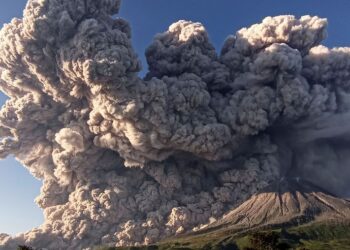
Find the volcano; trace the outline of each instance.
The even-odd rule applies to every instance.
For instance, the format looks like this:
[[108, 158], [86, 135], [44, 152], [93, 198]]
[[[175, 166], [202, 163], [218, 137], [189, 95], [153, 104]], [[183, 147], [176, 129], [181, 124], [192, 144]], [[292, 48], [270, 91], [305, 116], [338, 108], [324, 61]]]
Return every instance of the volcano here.
[[347, 199], [340, 198], [305, 180], [298, 178], [284, 179], [280, 181], [272, 184], [260, 192], [254, 195], [249, 199], [225, 215], [219, 220], [209, 225], [206, 229], [210, 231], [221, 228], [226, 230], [231, 229], [235, 231], [248, 230], [267, 227], [272, 228], [272, 227], [293, 226], [305, 224], [311, 222], [338, 221], [345, 221], [350, 219], [350, 201]]
[[348, 249], [350, 233], [350, 201], [333, 194], [310, 181], [305, 178], [295, 177], [288, 178], [283, 178], [271, 184], [242, 203], [227, 213], [220, 219], [207, 225], [203, 226], [198, 230], [171, 238], [159, 243], [160, 249], [178, 249], [177, 246], [185, 246], [189, 249], [245, 249], [243, 247], [252, 246], [248, 243], [257, 233], [261, 235], [274, 235], [279, 238], [279, 242], [284, 242], [292, 249], [299, 247], [304, 247], [316, 245], [325, 243], [326, 249]]
[[89, 249], [95, 246], [128, 247], [154, 244], [165, 239], [204, 228], [225, 233], [227, 228], [242, 231], [266, 226], [296, 224], [333, 219], [342, 221], [349, 217], [349, 200], [341, 199], [350, 189], [350, 91], [350, 47], [328, 48], [321, 44], [327, 34], [327, 20], [321, 17], [284, 15], [264, 18], [260, 23], [245, 27], [228, 36], [219, 54], [202, 23], [182, 20], [170, 25], [168, 29], [156, 35], [145, 51], [145, 65], [141, 65], [141, 61], [133, 47], [132, 31], [127, 21], [118, 16], [121, 0], [28, 0], [22, 19], [16, 18], [0, 30], [0, 90], [9, 98], [0, 111], [0, 159], [14, 157], [35, 177], [43, 182], [40, 194], [35, 201], [45, 214], [43, 224], [27, 232], [14, 236], [0, 235], [0, 249], [9, 250], [23, 244], [39, 249]]

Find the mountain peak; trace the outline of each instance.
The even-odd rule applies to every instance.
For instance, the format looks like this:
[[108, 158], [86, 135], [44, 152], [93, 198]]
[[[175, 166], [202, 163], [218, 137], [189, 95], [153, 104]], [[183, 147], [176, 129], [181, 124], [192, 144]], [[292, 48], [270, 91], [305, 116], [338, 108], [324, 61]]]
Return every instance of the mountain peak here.
[[207, 229], [214, 228], [228, 228], [238, 230], [252, 229], [260, 227], [278, 226], [285, 225], [299, 225], [314, 221], [337, 220], [350, 219], [350, 201], [345, 199], [339, 198], [309, 182], [299, 178], [292, 178], [290, 179], [283, 179], [278, 182], [272, 184], [260, 192], [254, 195], [249, 199], [228, 213], [221, 219], [210, 225]]

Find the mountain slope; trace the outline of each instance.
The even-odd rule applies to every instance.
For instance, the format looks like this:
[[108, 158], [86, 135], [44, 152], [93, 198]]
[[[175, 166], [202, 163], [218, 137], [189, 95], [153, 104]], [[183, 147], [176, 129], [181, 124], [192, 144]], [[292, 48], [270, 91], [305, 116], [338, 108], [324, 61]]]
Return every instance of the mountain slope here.
[[317, 187], [311, 183], [297, 179], [284, 180], [271, 186], [259, 193], [253, 196], [248, 200], [227, 214], [220, 220], [210, 225], [206, 230], [222, 228], [228, 229], [228, 228], [240, 230], [249, 229], [264, 226], [291, 225], [289, 226], [304, 224], [308, 222], [313, 222], [327, 220], [337, 220], [350, 219], [350, 201], [345, 199], [338, 198]]
[[[324, 249], [350, 249], [350, 227], [350, 200], [339, 198], [318, 187], [307, 181], [296, 178], [276, 182], [255, 195], [227, 214], [221, 219], [209, 225], [204, 229], [164, 240], [155, 245], [146, 247], [132, 248], [133, 249], [150, 249], [154, 250], [185, 249], [191, 250], [198, 249], [216, 249], [242, 249], [245, 247], [251, 247], [251, 240], [258, 231], [268, 235], [277, 235], [278, 241], [287, 243], [293, 249], [315, 249], [319, 250]], [[122, 249], [132, 249], [130, 248], [119, 248]]]

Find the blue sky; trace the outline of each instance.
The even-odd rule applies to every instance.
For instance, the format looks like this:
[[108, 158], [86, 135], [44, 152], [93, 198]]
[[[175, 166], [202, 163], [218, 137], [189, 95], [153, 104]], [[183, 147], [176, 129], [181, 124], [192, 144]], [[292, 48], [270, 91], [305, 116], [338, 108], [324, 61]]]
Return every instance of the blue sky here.
[[[175, 1], [167, 0], [123, 0], [120, 16], [126, 18], [131, 23], [133, 31], [133, 44], [143, 63], [145, 71], [147, 69], [143, 55], [145, 49], [150, 43], [154, 35], [167, 29], [170, 24], [178, 20], [183, 19], [202, 22], [206, 27], [213, 43], [218, 50], [226, 37], [241, 28], [259, 22], [266, 16], [286, 14], [292, 14], [298, 16], [309, 14], [329, 18], [329, 38], [323, 43], [329, 47], [350, 45], [350, 29], [349, 20], [350, 0], [344, 0], [299, 0], [289, 1], [267, 0], [246, 0], [242, 1], [222, 0], [179, 0]], [[41, 182], [30, 176], [26, 169], [21, 167], [14, 159], [10, 158], [0, 162], [0, 231], [12, 234], [27, 230], [35, 226], [40, 225], [43, 219], [41, 211], [34, 202], [34, 198], [39, 194]], [[0, 23], [2, 24], [10, 21], [12, 17], [21, 17], [26, 0], [1, 0], [0, 11]], [[4, 95], [0, 94], [0, 104], [3, 104], [6, 99]]]

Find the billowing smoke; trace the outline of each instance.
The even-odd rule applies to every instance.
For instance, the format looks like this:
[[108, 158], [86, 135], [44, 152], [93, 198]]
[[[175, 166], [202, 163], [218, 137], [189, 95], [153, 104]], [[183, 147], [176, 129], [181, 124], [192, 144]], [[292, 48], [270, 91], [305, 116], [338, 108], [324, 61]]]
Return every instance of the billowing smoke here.
[[131, 45], [130, 28], [125, 20], [111, 17], [118, 12], [121, 0], [29, 0], [22, 19], [14, 19], [0, 31], [0, 47], [1, 89], [9, 98], [0, 112], [0, 157], [15, 156], [33, 175], [44, 183], [36, 202], [44, 210], [45, 222], [41, 227], [15, 237], [0, 234], [0, 249], [13, 249], [18, 243], [51, 249], [79, 249], [101, 244], [114, 246], [148, 244], [170, 236], [198, 228], [217, 219], [255, 193], [283, 177], [298, 177], [305, 178], [340, 196], [348, 193], [350, 170], [350, 151], [348, 145], [350, 137], [350, 48], [329, 49], [320, 45], [326, 35], [327, 21], [318, 17], [303, 16], [299, 20], [293, 16], [267, 17], [260, 23], [240, 30], [234, 35], [228, 37], [219, 56], [209, 41], [205, 28], [199, 23], [180, 21], [170, 26], [169, 30], [156, 36], [146, 52], [149, 71], [144, 79], [139, 78], [140, 63]]

